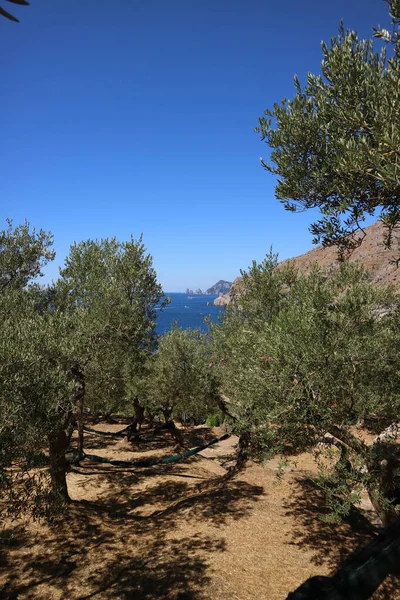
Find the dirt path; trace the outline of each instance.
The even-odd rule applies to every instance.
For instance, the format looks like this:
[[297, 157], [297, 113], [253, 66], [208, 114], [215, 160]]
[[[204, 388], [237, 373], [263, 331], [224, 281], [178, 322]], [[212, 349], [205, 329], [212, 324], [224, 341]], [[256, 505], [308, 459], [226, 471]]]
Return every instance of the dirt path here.
[[[3, 549], [0, 558], [2, 599], [69, 599], [78, 600], [95, 599], [240, 600], [281, 600], [308, 577], [330, 573], [351, 550], [370, 540], [375, 531], [363, 511], [355, 510], [348, 522], [339, 527], [323, 524], [318, 518], [323, 512], [321, 500], [302, 469], [315, 470], [310, 455], [297, 457], [297, 466], [286, 472], [280, 485], [276, 481], [277, 461], [271, 461], [264, 467], [252, 464], [239, 477], [226, 479], [226, 470], [219, 464], [232, 453], [235, 440], [231, 438], [184, 462], [143, 469], [125, 469], [85, 462], [68, 474], [68, 484], [73, 503], [57, 526], [30, 524], [25, 532], [18, 530], [13, 544]], [[173, 441], [167, 434], [149, 439], [129, 444], [126, 440], [86, 435], [86, 450], [102, 456], [130, 460], [144, 456], [164, 456], [174, 453]], [[184, 431], [188, 445], [194, 446], [221, 433], [206, 427]], [[395, 582], [389, 581], [386, 588], [377, 597], [384, 599], [396, 598]], [[117, 430], [122, 426], [108, 425], [98, 429]]]

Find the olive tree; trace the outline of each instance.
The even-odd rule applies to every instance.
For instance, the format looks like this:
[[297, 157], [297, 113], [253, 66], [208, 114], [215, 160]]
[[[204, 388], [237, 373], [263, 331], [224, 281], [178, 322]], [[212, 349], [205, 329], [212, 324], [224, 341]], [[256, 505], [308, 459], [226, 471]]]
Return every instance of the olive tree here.
[[330, 46], [322, 42], [321, 74], [308, 73], [306, 85], [302, 86], [296, 75], [294, 79], [296, 93], [290, 101], [284, 98], [261, 118], [257, 130], [271, 149], [270, 160], [262, 160], [263, 167], [278, 177], [275, 194], [287, 210], [296, 211], [318, 208], [323, 217], [310, 227], [316, 241], [325, 245], [337, 244], [342, 251], [361, 242], [364, 235], [351, 235], [361, 231], [366, 216], [378, 213], [386, 228], [385, 244], [391, 246], [393, 230], [400, 225], [400, 42], [398, 34], [400, 19], [400, 0], [392, 0], [389, 4], [395, 33], [391, 34], [386, 30], [376, 30], [375, 35], [390, 43], [379, 52], [374, 49], [372, 40], [360, 40], [354, 31], [345, 31], [342, 24], [338, 36], [331, 39]]
[[[80, 449], [83, 443], [82, 416], [86, 394], [92, 399], [99, 391], [99, 383], [103, 385], [103, 396], [99, 401], [106, 407], [112, 402], [123, 401], [126, 365], [130, 363], [130, 371], [139, 369], [151, 352], [154, 343], [155, 307], [163, 295], [150, 259], [140, 239], [121, 243], [114, 240], [91, 241], [74, 244], [57, 283], [41, 288], [34, 279], [41, 274], [42, 266], [54, 257], [51, 247], [53, 237], [43, 232], [31, 231], [28, 224], [14, 228], [10, 222], [8, 229], [0, 233], [0, 460], [0, 490], [9, 498], [9, 507], [18, 511], [28, 509], [39, 512], [57, 498], [62, 501], [69, 500], [66, 476], [68, 465], [66, 455], [76, 419], [78, 418]], [[43, 470], [31, 470], [38, 462], [49, 463], [50, 481]], [[48, 460], [42, 451], [48, 446]]]
[[40, 229], [37, 233], [35, 229], [31, 229], [29, 223], [25, 221], [25, 223], [14, 228], [11, 220], [7, 218], [7, 228], [0, 232], [0, 292], [3, 294], [11, 290], [16, 291], [24, 290], [28, 285], [32, 285], [37, 279], [43, 275], [42, 269], [46, 264], [54, 259], [56, 253], [52, 250], [53, 240], [53, 236]]
[[[64, 465], [56, 450], [60, 428], [65, 432], [72, 408], [74, 384], [66, 367], [66, 360], [70, 352], [67, 320], [55, 310], [41, 310], [43, 296], [47, 293], [37, 285], [36, 278], [42, 274], [42, 267], [55, 256], [52, 250], [52, 236], [42, 231], [31, 230], [28, 223], [13, 228], [10, 220], [7, 229], [0, 233], [0, 469], [0, 491], [9, 501], [9, 508], [17, 511], [32, 510], [36, 515], [47, 508], [51, 496], [67, 496]], [[51, 479], [50, 484], [42, 471], [31, 471], [31, 467], [41, 465], [43, 461], [41, 450], [47, 445], [49, 449]]]
[[205, 417], [207, 413], [214, 410], [217, 405], [219, 394], [218, 380], [211, 366], [211, 356], [210, 347], [206, 335], [198, 330], [184, 330], [178, 327], [173, 327], [170, 331], [160, 338], [157, 350], [149, 362], [149, 369], [146, 381], [146, 408], [152, 412], [162, 412], [167, 422], [172, 416], [180, 416], [184, 413], [188, 414], [197, 422], [201, 417]]
[[[212, 327], [213, 346], [233, 429], [239, 434], [242, 457], [253, 456], [260, 458], [279, 453], [284, 454], [315, 449], [337, 449], [340, 453], [339, 461], [320, 462], [321, 470], [318, 482], [325, 490], [334, 515], [339, 516], [349, 510], [351, 503], [359, 499], [362, 487], [366, 488], [381, 519], [386, 524], [395, 514], [395, 473], [400, 463], [398, 447], [390, 438], [396, 435], [397, 426], [389, 426], [397, 421], [400, 407], [400, 300], [391, 288], [380, 288], [372, 284], [363, 270], [346, 263], [326, 275], [315, 265], [309, 275], [300, 275], [291, 265], [277, 269], [275, 258], [271, 255], [260, 265], [254, 264], [244, 280], [245, 293], [227, 310], [223, 323]], [[356, 435], [353, 425], [366, 418], [383, 432], [370, 447]]]
[[72, 315], [75, 339], [80, 341], [75, 347], [72, 372], [76, 380], [79, 430], [79, 449], [83, 446], [82, 414], [85, 401], [92, 408], [110, 413], [114, 409], [123, 408], [126, 397], [128, 378], [138, 373], [153, 350], [155, 341], [155, 306], [160, 303], [163, 293], [152, 265], [152, 257], [146, 254], [141, 238], [136, 241], [132, 238], [122, 243], [114, 239], [90, 240], [73, 245], [62, 269], [57, 286], [58, 297], [57, 302], [64, 314]]

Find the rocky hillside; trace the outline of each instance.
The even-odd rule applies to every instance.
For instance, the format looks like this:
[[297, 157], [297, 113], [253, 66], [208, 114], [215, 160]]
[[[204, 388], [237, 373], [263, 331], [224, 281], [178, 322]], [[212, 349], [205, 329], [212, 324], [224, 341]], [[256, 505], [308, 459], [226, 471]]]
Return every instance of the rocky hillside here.
[[[356, 262], [362, 264], [371, 274], [374, 281], [378, 283], [391, 282], [396, 283], [400, 283], [400, 268], [390, 263], [394, 256], [400, 254], [400, 232], [395, 236], [394, 241], [393, 248], [389, 250], [384, 247], [383, 242], [383, 237], [385, 232], [381, 222], [378, 222], [365, 229], [366, 235], [361, 245], [355, 249], [349, 259], [352, 262]], [[307, 273], [314, 262], [318, 262], [322, 268], [328, 269], [334, 265], [337, 259], [337, 249], [334, 247], [324, 248], [319, 246], [314, 248], [306, 253], [297, 257], [283, 261], [279, 264], [284, 264], [290, 260], [303, 272]]]
[[242, 277], [237, 277], [232, 284], [228, 292], [224, 294], [220, 294], [220, 296], [214, 300], [214, 305], [219, 306], [225, 306], [229, 304], [234, 296], [241, 293], [242, 283]]
[[[394, 237], [392, 250], [386, 249], [383, 244], [384, 228], [381, 222], [378, 222], [365, 229], [366, 235], [361, 245], [355, 249], [349, 259], [352, 262], [356, 262], [363, 265], [371, 273], [373, 281], [380, 283], [390, 282], [400, 284], [400, 265], [398, 269], [391, 261], [395, 256], [400, 258], [400, 231]], [[337, 247], [332, 247], [324, 248], [321, 246], [317, 246], [304, 254], [281, 262], [277, 268], [291, 260], [303, 273], [308, 273], [313, 263], [318, 262], [322, 268], [327, 270], [334, 266], [337, 260]], [[240, 286], [241, 278], [236, 278], [229, 293], [221, 296], [214, 301], [214, 304], [222, 306], [229, 304], [235, 292], [240, 294]]]
[[232, 286], [232, 282], [225, 281], [223, 280], [219, 280], [219, 281], [208, 289], [207, 288], [206, 294], [227, 294]]

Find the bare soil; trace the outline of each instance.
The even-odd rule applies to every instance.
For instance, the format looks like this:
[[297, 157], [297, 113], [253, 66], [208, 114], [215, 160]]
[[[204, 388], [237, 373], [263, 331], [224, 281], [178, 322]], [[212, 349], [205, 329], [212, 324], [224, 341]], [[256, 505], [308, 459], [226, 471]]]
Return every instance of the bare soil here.
[[[323, 500], [306, 473], [315, 473], [315, 464], [310, 454], [299, 455], [286, 471], [280, 483], [277, 479], [278, 460], [274, 459], [263, 465], [251, 464], [239, 475], [228, 477], [224, 465], [231, 459], [237, 439], [232, 437], [183, 462], [141, 469], [127, 469], [84, 461], [68, 474], [68, 486], [73, 502], [55, 524], [21, 523], [9, 524], [15, 534], [9, 543], [0, 547], [0, 599], [85, 600], [91, 598], [102, 599], [233, 600], [281, 600], [311, 575], [329, 575], [355, 549], [370, 541], [377, 532], [372, 510], [366, 497], [341, 526], [324, 524], [319, 518], [324, 512]], [[85, 436], [86, 451], [109, 458], [132, 460], [141, 457], [166, 456], [174, 453], [174, 439], [166, 432], [153, 438], [144, 431], [141, 441], [102, 437], [91, 434]], [[192, 447], [222, 434], [222, 428], [197, 427], [183, 430], [187, 446]], [[379, 600], [399, 599], [399, 582], [393, 578], [387, 580], [375, 596]], [[124, 425], [96, 425], [98, 430], [119, 431]]]

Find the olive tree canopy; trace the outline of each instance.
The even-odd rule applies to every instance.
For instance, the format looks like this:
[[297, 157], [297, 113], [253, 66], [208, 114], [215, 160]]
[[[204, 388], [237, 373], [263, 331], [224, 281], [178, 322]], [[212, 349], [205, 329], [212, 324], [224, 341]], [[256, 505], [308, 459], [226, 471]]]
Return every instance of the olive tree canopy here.
[[386, 30], [375, 30], [375, 35], [389, 44], [379, 52], [375, 50], [372, 40], [360, 40], [354, 31], [345, 31], [342, 24], [338, 36], [331, 39], [330, 46], [322, 42], [321, 74], [308, 74], [306, 85], [302, 86], [296, 75], [294, 79], [296, 94], [290, 101], [284, 98], [260, 118], [257, 130], [271, 149], [270, 159], [261, 162], [265, 169], [278, 176], [276, 195], [286, 209], [295, 212], [315, 208], [319, 209], [322, 218], [310, 226], [316, 242], [321, 242], [325, 245], [336, 244], [343, 250], [361, 242], [363, 236], [350, 235], [361, 230], [366, 216], [378, 214], [387, 227], [385, 242], [390, 247], [392, 230], [400, 226], [400, 40], [398, 33], [400, 18], [400, 1], [394, 0], [389, 3], [393, 25], [393, 35]]

